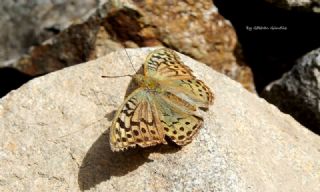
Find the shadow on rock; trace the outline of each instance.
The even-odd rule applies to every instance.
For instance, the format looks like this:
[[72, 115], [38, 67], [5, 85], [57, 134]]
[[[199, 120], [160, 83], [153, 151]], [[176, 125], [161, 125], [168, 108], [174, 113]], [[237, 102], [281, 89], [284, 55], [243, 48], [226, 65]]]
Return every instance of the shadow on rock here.
[[168, 145], [160, 145], [153, 147], [143, 149], [139, 147], [133, 148], [123, 152], [112, 152], [110, 147], [109, 140], [109, 131], [106, 131], [99, 137], [91, 147], [87, 153], [83, 161], [78, 174], [78, 182], [79, 186], [82, 191], [92, 188], [101, 182], [109, 180], [112, 176], [116, 176], [121, 177], [134, 170], [145, 163], [151, 162], [152, 160], [148, 158], [149, 154], [154, 152], [161, 153], [172, 153], [177, 152], [180, 148], [176, 146]]
[[[112, 152], [109, 142], [109, 129], [99, 137], [91, 147], [87, 153], [81, 165], [78, 175], [78, 183], [81, 191], [88, 190], [94, 187], [101, 182], [109, 180], [112, 176], [116, 176], [121, 177], [134, 170], [145, 163], [152, 161], [152, 160], [148, 158], [150, 153], [172, 153], [176, 152], [181, 149], [181, 148], [172, 142], [168, 140], [167, 141], [169, 145], [158, 145], [153, 147], [143, 148], [138, 147], [129, 149], [125, 151], [121, 152]], [[126, 93], [126, 97], [139, 86], [131, 80], [128, 86]], [[105, 115], [110, 122], [117, 111], [113, 111]], [[142, 67], [137, 71], [138, 75], [143, 73], [143, 69]]]

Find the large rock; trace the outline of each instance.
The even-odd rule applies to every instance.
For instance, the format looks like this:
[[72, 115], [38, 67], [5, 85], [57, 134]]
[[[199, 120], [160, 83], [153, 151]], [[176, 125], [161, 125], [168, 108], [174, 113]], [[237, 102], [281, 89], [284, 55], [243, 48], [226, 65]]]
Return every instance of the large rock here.
[[283, 75], [281, 79], [273, 82], [266, 87], [262, 94], [265, 99], [279, 107], [283, 111], [290, 114], [307, 127], [316, 132], [320, 134], [320, 48], [307, 54], [296, 62], [296, 65], [288, 72]]
[[47, 73], [60, 69], [64, 67], [73, 65], [97, 58], [118, 49], [125, 47], [133, 47], [156, 46], [164, 45], [173, 49], [178, 50], [202, 62], [240, 82], [249, 90], [254, 91], [253, 77], [250, 69], [241, 58], [234, 53], [239, 50], [236, 34], [230, 23], [220, 15], [211, 0], [197, 1], [160, 1], [110, 0], [102, 6], [90, 17], [69, 27], [58, 35], [42, 44], [33, 48], [28, 55], [26, 55], [10, 65], [29, 75], [35, 75]]
[[[190, 144], [180, 149], [171, 145], [142, 149], [136, 148], [125, 152], [117, 153], [111, 152], [108, 137], [108, 132], [114, 112], [123, 101], [131, 81], [129, 77], [103, 79], [100, 75], [116, 75], [135, 74], [124, 51], [117, 51], [99, 59], [83, 64], [71, 67], [34, 79], [17, 90], [10, 93], [0, 100], [0, 191], [76, 191], [89, 189], [93, 191], [255, 191], [317, 191], [320, 187], [320, 138], [299, 124], [291, 117], [282, 113], [276, 108], [257, 96], [247, 91], [238, 83], [200, 63], [186, 56], [181, 55], [184, 62], [194, 70], [194, 74], [211, 88], [215, 95], [214, 103], [207, 112], [202, 112], [204, 119], [204, 125]], [[150, 49], [130, 49], [128, 52], [135, 69], [139, 69]]]

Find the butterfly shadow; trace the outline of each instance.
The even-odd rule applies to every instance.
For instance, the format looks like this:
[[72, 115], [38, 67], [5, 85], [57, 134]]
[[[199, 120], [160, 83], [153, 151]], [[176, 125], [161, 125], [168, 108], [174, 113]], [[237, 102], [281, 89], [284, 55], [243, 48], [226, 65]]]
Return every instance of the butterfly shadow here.
[[[144, 164], [153, 161], [148, 158], [150, 153], [172, 153], [176, 152], [181, 149], [170, 142], [168, 143], [172, 145], [160, 145], [153, 147], [146, 148], [142, 148], [138, 147], [129, 149], [125, 151], [119, 152], [112, 152], [109, 142], [109, 128], [96, 140], [86, 154], [79, 169], [78, 176], [78, 182], [80, 190], [84, 191], [94, 187], [100, 183], [109, 180], [111, 176], [120, 177], [125, 175], [136, 169], [140, 166]], [[139, 86], [131, 80], [128, 86], [125, 95], [125, 98]], [[105, 115], [105, 118], [110, 121], [113, 119], [116, 111], [113, 111]], [[137, 72], [137, 74], [143, 74], [143, 70], [141, 67]]]
[[[85, 156], [79, 169], [78, 176], [78, 184], [81, 191], [89, 190], [89, 189], [93, 188], [100, 183], [108, 180], [112, 177], [121, 177], [135, 170], [140, 166], [146, 163], [152, 162], [152, 160], [148, 158], [151, 153], [174, 153], [180, 150], [181, 148], [172, 142], [168, 140], [168, 145], [158, 145], [153, 147], [143, 148], [138, 147], [129, 149], [125, 151], [119, 152], [113, 152], [110, 147], [109, 140], [109, 129], [107, 129], [93, 144], [88, 151]], [[126, 91], [125, 96], [126, 97], [135, 90], [138, 86], [132, 79], [128, 86]], [[114, 118], [116, 111], [113, 111], [105, 115], [105, 118], [110, 121]], [[143, 74], [143, 67], [140, 67], [136, 73], [137, 74]]]
[[100, 183], [109, 180], [112, 176], [116, 177], [120, 177], [125, 175], [137, 169], [137, 168], [145, 163], [154, 161], [148, 158], [151, 153], [174, 153], [181, 149], [177, 146], [167, 145], [160, 145], [152, 147], [146, 148], [142, 148], [138, 147], [129, 149], [125, 151], [119, 152], [112, 152], [109, 142], [109, 131], [107, 130], [96, 140], [87, 153], [81, 164], [78, 174], [78, 182], [80, 190], [84, 191], [94, 187]]

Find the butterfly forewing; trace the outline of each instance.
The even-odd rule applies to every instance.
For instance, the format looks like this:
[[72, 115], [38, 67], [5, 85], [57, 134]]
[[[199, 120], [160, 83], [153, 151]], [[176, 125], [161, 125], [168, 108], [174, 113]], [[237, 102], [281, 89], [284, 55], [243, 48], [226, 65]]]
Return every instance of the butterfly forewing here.
[[129, 95], [125, 101], [121, 106], [117, 112], [114, 119], [110, 129], [110, 141], [112, 150], [115, 151], [123, 150], [129, 147], [133, 147], [137, 145], [144, 147], [155, 145], [161, 143], [166, 143], [164, 137], [164, 133], [162, 125], [160, 121], [159, 115], [152, 100], [149, 99], [149, 94], [145, 89], [139, 88]]
[[164, 89], [173, 93], [180, 96], [183, 95], [188, 97], [192, 103], [204, 109], [208, 108], [209, 105], [212, 104], [213, 100], [213, 95], [209, 87], [206, 86], [203, 81], [196, 79], [191, 79], [187, 80], [179, 80], [169, 81], [164, 84]]
[[150, 53], [148, 56], [144, 65], [145, 75], [150, 76], [158, 80], [164, 90], [172, 92], [176, 94], [180, 94], [181, 93], [185, 95], [195, 102], [199, 107], [208, 108], [209, 105], [212, 104], [213, 96], [212, 92], [210, 90], [202, 81], [197, 79], [193, 76], [192, 71], [188, 66], [184, 65], [179, 56], [172, 50], [165, 48], [161, 48]]
[[177, 54], [173, 51], [169, 49], [165, 48], [161, 48], [154, 51], [149, 54], [146, 59], [144, 66], [144, 73], [146, 76], [150, 76], [160, 80], [164, 80], [185, 79], [193, 79], [194, 77], [192, 74], [192, 70], [187, 66], [183, 64], [183, 63]]

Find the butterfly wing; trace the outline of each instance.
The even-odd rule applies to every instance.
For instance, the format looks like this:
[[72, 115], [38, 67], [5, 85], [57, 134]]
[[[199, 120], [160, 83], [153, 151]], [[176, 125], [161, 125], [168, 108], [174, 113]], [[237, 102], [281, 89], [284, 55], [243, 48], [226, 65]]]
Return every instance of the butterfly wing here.
[[192, 75], [192, 71], [188, 66], [184, 65], [179, 56], [172, 50], [165, 48], [161, 48], [154, 51], [153, 51], [148, 55], [144, 64], [144, 74], [147, 76], [153, 77], [153, 78], [161, 80], [188, 79], [194, 79], [194, 76]]
[[182, 104], [183, 100], [177, 102], [177, 100], [167, 96], [166, 94], [162, 94], [155, 98], [154, 98], [157, 108], [159, 112], [160, 118], [164, 132], [172, 141], [179, 145], [185, 145], [191, 142], [192, 138], [197, 132], [203, 123], [203, 119], [197, 115], [193, 114], [193, 108], [190, 104], [186, 106]]
[[192, 103], [205, 110], [208, 109], [209, 105], [212, 104], [213, 100], [213, 94], [208, 86], [205, 85], [203, 81], [196, 79], [190, 79], [188, 80], [183, 80], [165, 81], [167, 82], [162, 84], [163, 89], [164, 89], [173, 93], [187, 100], [191, 103]]
[[161, 143], [166, 143], [164, 137], [164, 133], [160, 118], [157, 109], [148, 92], [142, 88], [139, 88], [128, 96], [120, 107], [115, 116], [110, 129], [110, 142], [112, 151], [118, 151], [123, 150], [129, 147], [133, 147], [137, 145], [144, 147], [152, 146]]
[[184, 65], [179, 56], [172, 50], [166, 48], [162, 48], [154, 51], [149, 54], [144, 64], [144, 72], [146, 76], [151, 76], [159, 81], [163, 90], [167, 90], [177, 95], [182, 96], [186, 96], [194, 103], [198, 106], [207, 109], [210, 104], [212, 104], [213, 99], [213, 95], [209, 87], [205, 85], [202, 81], [197, 79], [193, 76], [192, 71], [188, 66]]

